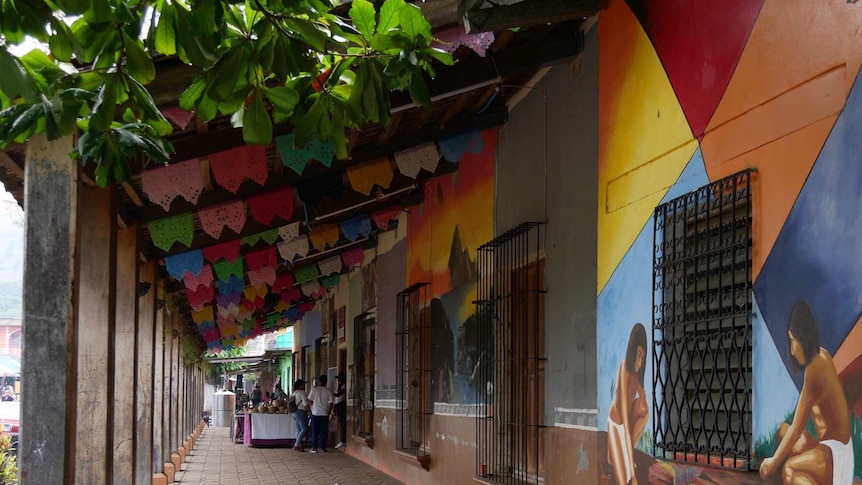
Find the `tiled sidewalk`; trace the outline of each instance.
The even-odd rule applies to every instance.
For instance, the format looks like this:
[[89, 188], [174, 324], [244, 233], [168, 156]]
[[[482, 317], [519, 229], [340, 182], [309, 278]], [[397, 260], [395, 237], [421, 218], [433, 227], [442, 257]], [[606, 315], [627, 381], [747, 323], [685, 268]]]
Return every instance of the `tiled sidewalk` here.
[[300, 453], [288, 448], [252, 448], [230, 442], [228, 428], [205, 428], [189, 458], [175, 477], [180, 484], [207, 485], [374, 485], [403, 485], [401, 482], [339, 451], [332, 449], [327, 453]]

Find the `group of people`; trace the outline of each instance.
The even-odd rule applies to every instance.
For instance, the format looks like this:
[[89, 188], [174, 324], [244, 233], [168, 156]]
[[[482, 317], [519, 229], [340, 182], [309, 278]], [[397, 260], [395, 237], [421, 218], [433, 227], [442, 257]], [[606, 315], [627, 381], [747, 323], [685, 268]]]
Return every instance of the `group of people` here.
[[326, 375], [321, 375], [316, 379], [316, 383], [308, 393], [305, 389], [307, 382], [302, 379], [295, 380], [293, 390], [288, 400], [296, 405], [292, 415], [298, 429], [295, 441], [294, 450], [302, 452], [304, 448], [302, 444], [309, 431], [309, 423], [311, 432], [310, 441], [311, 453], [327, 452], [328, 427], [330, 421], [337, 419], [340, 431], [340, 442], [336, 445], [337, 449], [346, 446], [346, 388], [344, 374], [340, 373], [336, 376], [337, 382], [336, 393], [327, 387], [328, 379]]
[[288, 396], [278, 383], [273, 392], [261, 392], [261, 386], [257, 384], [251, 393], [247, 393], [241, 388], [236, 389], [236, 408], [239, 413], [247, 403], [255, 408], [262, 402], [269, 403], [279, 399], [290, 404], [297, 431], [294, 450], [305, 451], [303, 444], [310, 437], [310, 453], [327, 452], [327, 444], [329, 421], [338, 420], [340, 442], [334, 448], [339, 449], [346, 445], [346, 385], [344, 373], [339, 373], [336, 377], [337, 384], [335, 393], [327, 387], [328, 379], [325, 374], [317, 377], [311, 390], [306, 392], [306, 380], [298, 379], [294, 382], [293, 390]]
[[269, 392], [261, 393], [261, 385], [256, 385], [254, 389], [251, 393], [246, 393], [243, 388], [236, 388], [236, 400], [235, 404], [237, 413], [238, 412], [242, 411], [246, 404], [255, 407], [259, 406], [262, 402], [268, 404], [278, 399], [287, 400], [288, 395], [281, 389], [280, 385], [276, 385], [275, 391], [271, 393]]

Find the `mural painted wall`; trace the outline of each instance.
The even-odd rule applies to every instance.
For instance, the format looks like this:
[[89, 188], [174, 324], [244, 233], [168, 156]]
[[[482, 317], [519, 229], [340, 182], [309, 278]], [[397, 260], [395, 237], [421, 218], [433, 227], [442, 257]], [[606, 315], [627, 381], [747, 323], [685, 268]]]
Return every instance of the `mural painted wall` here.
[[431, 300], [429, 309], [431, 321], [431, 393], [434, 402], [467, 404], [475, 402], [475, 385], [471, 378], [477, 358], [470, 332], [475, 328], [474, 303], [476, 290], [475, 260], [477, 247], [493, 238], [494, 172], [497, 132], [490, 130], [481, 133], [481, 151], [477, 153], [466, 152], [460, 161], [457, 173], [432, 179], [424, 184], [424, 204], [412, 209], [407, 218], [407, 286], [424, 281], [431, 284]]
[[[862, 237], [862, 174], [860, 130], [862, 123], [862, 83], [858, 82], [862, 55], [862, 5], [839, 0], [810, 2], [775, 0], [700, 1], [670, 0], [612, 0], [599, 21], [599, 181], [597, 310], [598, 370], [598, 413], [600, 480], [612, 483], [770, 483], [808, 479], [813, 483], [862, 483]], [[750, 474], [653, 459], [652, 323], [653, 315], [653, 209], [662, 203], [748, 167], [757, 170], [752, 177], [753, 396]]]

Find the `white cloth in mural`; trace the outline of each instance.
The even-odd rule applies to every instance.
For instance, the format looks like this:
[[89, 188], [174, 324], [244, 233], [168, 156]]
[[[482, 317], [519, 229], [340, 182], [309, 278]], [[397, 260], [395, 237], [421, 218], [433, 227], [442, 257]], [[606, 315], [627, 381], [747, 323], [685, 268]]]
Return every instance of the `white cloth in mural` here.
[[327, 276], [334, 273], [339, 273], [342, 267], [342, 261], [340, 256], [336, 256], [320, 261], [318, 264], [321, 276]]
[[435, 143], [431, 141], [410, 149], [398, 152], [393, 155], [400, 172], [409, 177], [415, 179], [421, 168], [433, 173], [436, 169], [439, 163], [440, 157]]
[[852, 440], [850, 440], [846, 443], [842, 443], [837, 440], [824, 440], [819, 443], [826, 446], [830, 449], [832, 454], [833, 470], [832, 469], [833, 484], [852, 485], [854, 477], [854, 465], [855, 461]]
[[306, 235], [302, 235], [289, 241], [283, 241], [278, 243], [278, 249], [279, 253], [284, 260], [291, 261], [293, 260], [295, 256], [305, 257], [309, 251], [309, 243]]
[[278, 229], [279, 235], [283, 241], [290, 241], [295, 238], [299, 236], [299, 230], [300, 222], [295, 222], [287, 225], [282, 226]]

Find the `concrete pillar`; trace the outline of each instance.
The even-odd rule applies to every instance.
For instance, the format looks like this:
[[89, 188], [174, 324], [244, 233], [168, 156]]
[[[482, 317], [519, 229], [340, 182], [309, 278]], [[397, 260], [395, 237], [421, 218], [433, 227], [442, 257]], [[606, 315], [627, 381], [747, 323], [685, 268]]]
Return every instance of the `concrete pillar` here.
[[[164, 453], [164, 404], [166, 397], [164, 390], [165, 366], [165, 354], [163, 310], [157, 302], [155, 315], [154, 348], [154, 358], [153, 375], [154, 381], [153, 396], [153, 434], [152, 440], [153, 452], [152, 457], [153, 461], [152, 472], [160, 475], [164, 469], [164, 465], [166, 461]], [[163, 281], [156, 281], [156, 301], [164, 301], [165, 294]]]
[[77, 254], [78, 267], [77, 338], [75, 345], [77, 352], [77, 399], [76, 422], [74, 437], [74, 482], [80, 484], [109, 483], [111, 456], [110, 428], [113, 380], [110, 348], [113, 325], [114, 258], [115, 254], [116, 228], [112, 189], [83, 188], [79, 191], [78, 224], [79, 244]]
[[[155, 330], [155, 295], [156, 261], [140, 264], [139, 277], [141, 292], [139, 291], [136, 339], [136, 360], [135, 375], [136, 390], [135, 397], [135, 460], [134, 469], [135, 483], [139, 485], [148, 484], [152, 481], [153, 470], [153, 405], [154, 334]], [[145, 287], [147, 291], [141, 296]]]
[[[25, 178], [25, 205], [26, 213], [23, 309], [23, 338], [26, 343], [22, 350], [22, 367], [26, 388], [35, 392], [25, 392], [21, 406], [21, 429], [18, 454], [19, 476], [21, 485], [56, 483], [65, 483], [72, 460], [68, 460], [67, 434], [74, 419], [75, 367], [68, 343], [75, 330], [74, 314], [72, 310], [74, 271], [73, 267], [75, 242], [78, 187], [78, 163], [67, 156], [72, 148], [71, 137], [49, 142], [44, 135], [35, 135], [28, 144]], [[54, 398], [44, 400], [39, 390], [49, 390]]]
[[135, 459], [134, 452], [135, 412], [135, 373], [136, 355], [135, 336], [137, 269], [137, 224], [132, 224], [127, 229], [117, 230], [117, 241], [115, 313], [115, 329], [113, 341], [114, 394], [112, 459], [113, 463], [112, 484], [117, 485], [132, 485]]

